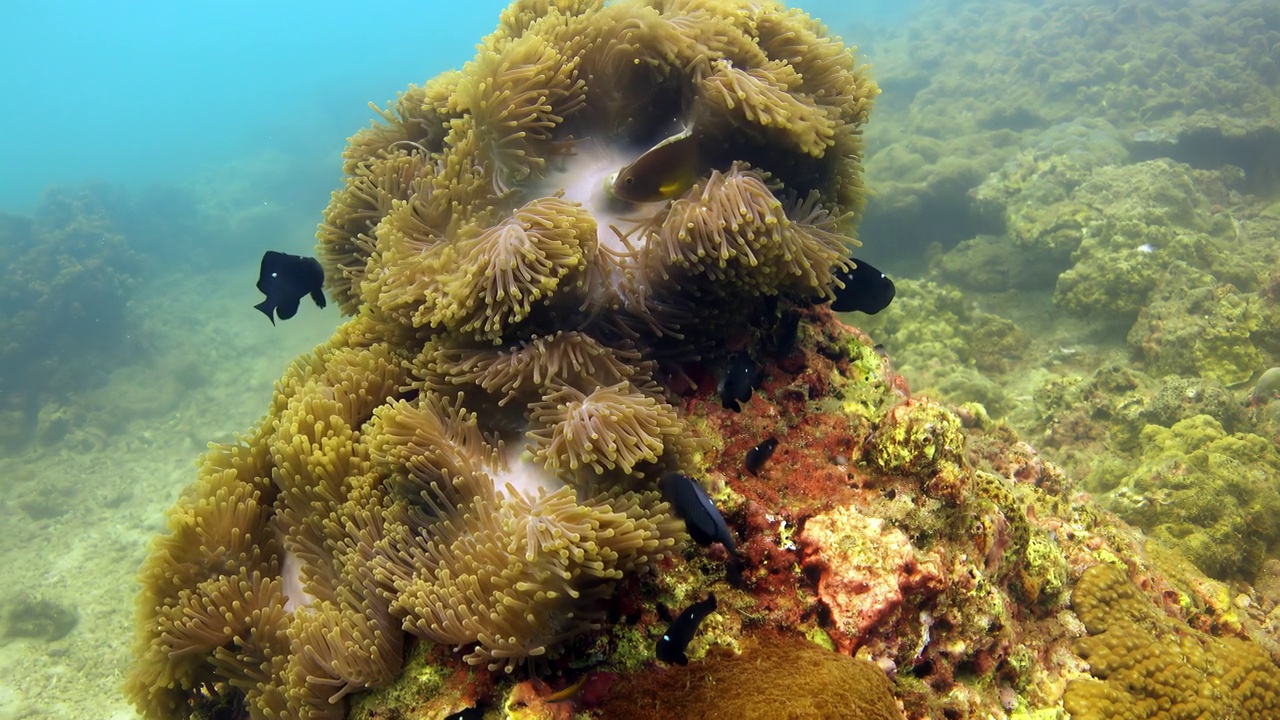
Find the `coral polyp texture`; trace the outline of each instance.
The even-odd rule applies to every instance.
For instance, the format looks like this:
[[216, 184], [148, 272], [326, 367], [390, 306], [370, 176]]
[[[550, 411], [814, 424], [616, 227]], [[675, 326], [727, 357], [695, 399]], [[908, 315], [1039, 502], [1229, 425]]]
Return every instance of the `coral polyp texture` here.
[[[730, 337], [740, 343], [752, 317], [774, 322], [785, 308], [832, 296], [835, 272], [848, 266], [849, 228], [862, 203], [860, 131], [877, 90], [856, 65], [853, 53], [806, 15], [769, 2], [515, 2], [469, 64], [405, 92], [372, 128], [356, 134], [345, 154], [346, 183], [334, 195], [317, 237], [331, 296], [352, 319], [281, 378], [264, 419], [247, 436], [208, 451], [196, 482], [177, 503], [141, 572], [137, 658], [126, 682], [129, 694], [146, 717], [343, 718], [348, 694], [385, 685], [399, 677], [407, 638], [440, 645], [439, 659], [498, 676], [555, 659], [567, 642], [603, 629], [614, 594], [679, 554], [687, 535], [656, 489], [663, 473], [693, 467], [706, 448], [675, 404], [670, 379], [689, 384], [680, 363], [715, 363]], [[612, 176], [669, 138], [687, 137], [695, 165], [648, 169], [668, 192], [652, 202], [627, 202], [606, 188]]]
[[1104, 564], [1088, 568], [1073, 591], [1072, 605], [1091, 635], [1077, 642], [1077, 652], [1089, 661], [1093, 678], [1073, 680], [1065, 691], [1065, 707], [1077, 720], [1160, 720], [1180, 718], [1276, 717], [1280, 712], [1280, 670], [1257, 645], [1235, 638], [1214, 638], [1170, 622], [1133, 585], [1122, 568]]

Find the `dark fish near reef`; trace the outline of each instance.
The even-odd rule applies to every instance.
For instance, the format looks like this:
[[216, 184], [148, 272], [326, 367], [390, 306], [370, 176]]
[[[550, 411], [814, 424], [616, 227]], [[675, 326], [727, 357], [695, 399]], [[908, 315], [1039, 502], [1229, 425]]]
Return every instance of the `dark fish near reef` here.
[[701, 546], [707, 546], [714, 542], [721, 542], [730, 554], [736, 553], [733, 536], [729, 530], [722, 515], [700, 484], [692, 478], [679, 472], [670, 472], [662, 477], [660, 484], [664, 498], [671, 503], [677, 514], [685, 521], [687, 531], [692, 539]]
[[778, 444], [778, 439], [774, 437], [770, 437], [747, 451], [744, 461], [744, 466], [748, 473], [755, 476], [760, 469], [770, 458], [774, 452]]
[[[802, 318], [801, 313], [792, 307], [779, 308], [782, 298], [776, 294], [765, 298], [762, 304], [761, 321], [758, 326], [760, 331], [757, 353], [762, 356], [783, 359], [790, 355], [794, 349], [799, 336], [799, 329]], [[818, 304], [816, 300], [810, 304]]]
[[657, 202], [671, 199], [681, 194], [695, 183], [702, 169], [697, 140], [691, 124], [680, 132], [665, 139], [644, 153], [629, 165], [612, 174], [605, 180], [606, 193], [617, 199], [637, 203]]
[[254, 306], [271, 320], [274, 326], [276, 317], [282, 320], [292, 318], [297, 312], [301, 298], [309, 294], [319, 308], [327, 307], [322, 288], [325, 275], [320, 264], [315, 258], [292, 255], [268, 250], [262, 257], [257, 289], [267, 296], [264, 301]]
[[834, 311], [841, 312], [859, 311], [868, 314], [875, 314], [886, 308], [896, 296], [896, 286], [885, 274], [864, 261], [853, 259], [855, 266], [852, 270], [838, 269], [835, 273], [835, 278], [844, 286], [833, 288], [835, 296], [831, 306]]
[[485, 713], [485, 709], [483, 705], [478, 705], [474, 707], [467, 708], [445, 716], [444, 720], [481, 720]]
[[686, 648], [696, 633], [701, 623], [717, 606], [714, 594], [709, 594], [707, 598], [688, 607], [672, 622], [657, 644], [656, 651], [657, 658], [664, 663], [672, 663], [684, 666], [688, 664], [688, 659], [685, 653]]
[[742, 406], [750, 399], [754, 389], [761, 379], [762, 370], [748, 354], [739, 352], [730, 357], [723, 376], [717, 387], [723, 407], [741, 413]]
[[794, 348], [798, 338], [801, 315], [793, 310], [788, 310], [782, 314], [779, 320], [773, 337], [776, 356], [783, 357], [789, 355]]

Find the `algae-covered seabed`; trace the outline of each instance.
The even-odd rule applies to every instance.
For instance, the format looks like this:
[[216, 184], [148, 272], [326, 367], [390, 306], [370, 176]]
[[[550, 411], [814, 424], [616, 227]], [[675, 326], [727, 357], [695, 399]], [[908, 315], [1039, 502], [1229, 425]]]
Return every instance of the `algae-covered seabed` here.
[[[1183, 553], [1211, 577], [1254, 585], [1275, 586], [1280, 533], [1275, 388], [1251, 394], [1263, 371], [1280, 363], [1280, 11], [1275, 3], [1177, 2], [922, 3], [908, 27], [876, 39], [869, 49], [883, 92], [869, 132], [868, 183], [875, 191], [860, 228], [867, 258], [900, 277], [898, 302], [882, 315], [857, 323], [884, 345], [916, 389], [952, 402], [980, 402], [991, 416], [1004, 418], [1107, 508]], [[1267, 592], [1267, 613], [1279, 598]]]
[[[0, 718], [135, 718], [119, 689], [132, 647], [135, 574], [152, 537], [164, 529], [164, 512], [194, 475], [196, 459], [206, 444], [245, 430], [262, 415], [274, 381], [293, 358], [327, 338], [338, 319], [336, 311], [304, 307], [295, 318], [274, 327], [252, 307], [260, 298], [253, 286], [257, 273], [256, 257], [240, 268], [163, 279], [138, 290], [131, 310], [156, 347], [155, 355], [114, 372], [106, 385], [69, 402], [64, 410], [75, 416], [63, 441], [4, 459], [4, 523], [0, 525], [0, 614], [10, 635], [26, 630], [41, 637], [0, 638]], [[74, 613], [74, 625], [62, 638], [50, 640], [67, 613]]]
[[[869, 184], [876, 193], [862, 227], [864, 255], [900, 279], [898, 304], [876, 319], [849, 318], [884, 343], [914, 387], [956, 403], [979, 401], [1073, 473], [1112, 508], [1136, 523], [1158, 528], [1193, 558], [1208, 537], [1210, 556], [1241, 556], [1217, 544], [1222, 537], [1249, 537], [1246, 563], [1205, 569], [1232, 581], [1254, 608], [1276, 605], [1277, 544], [1275, 420], [1266, 407], [1244, 408], [1254, 378], [1280, 360], [1280, 274], [1274, 271], [1280, 251], [1280, 9], [1273, 3], [919, 3], [915, 21], [891, 35], [860, 25], [832, 28], [861, 46], [884, 90], [868, 131]], [[0, 718], [133, 717], [118, 691], [132, 640], [134, 573], [169, 506], [194, 475], [193, 465], [204, 444], [247, 429], [266, 409], [271, 385], [292, 358], [328, 337], [337, 313], [305, 307], [297, 318], [273, 327], [253, 309], [256, 266], [169, 278], [137, 291], [131, 309], [157, 349], [141, 362], [120, 368], [107, 385], [69, 400], [66, 437], [5, 458], [0, 536], [0, 615], [12, 635], [0, 640]], [[1235, 453], [1234, 476], [1250, 478], [1237, 525], [1219, 524], [1210, 536], [1184, 523], [1200, 501], [1176, 468]]]

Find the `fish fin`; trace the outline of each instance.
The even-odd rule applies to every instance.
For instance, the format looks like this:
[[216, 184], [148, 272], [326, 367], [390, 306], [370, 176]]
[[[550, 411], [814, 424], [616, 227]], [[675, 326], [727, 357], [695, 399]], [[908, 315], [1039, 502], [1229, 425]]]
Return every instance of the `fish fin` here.
[[276, 307], [276, 315], [282, 320], [286, 320], [295, 316], [299, 308], [301, 297], [288, 297], [281, 300]]
[[734, 587], [743, 587], [743, 578], [741, 561], [735, 556], [730, 560], [726, 569], [726, 580]]
[[729, 554], [736, 557], [736, 546], [732, 531], [728, 528], [727, 523], [724, 526], [724, 535], [715, 539], [715, 540], [721, 543]]
[[269, 299], [267, 299], [258, 304], [253, 307], [260, 311], [269, 318], [274, 326], [275, 324], [275, 319], [273, 315], [273, 308]]
[[317, 306], [322, 309], [326, 307], [326, 299], [322, 288], [318, 287], [310, 291], [310, 296]]

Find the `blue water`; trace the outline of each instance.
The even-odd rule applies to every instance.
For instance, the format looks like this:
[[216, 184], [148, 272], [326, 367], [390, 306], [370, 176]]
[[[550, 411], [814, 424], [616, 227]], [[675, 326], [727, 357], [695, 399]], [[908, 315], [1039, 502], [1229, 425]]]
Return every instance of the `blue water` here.
[[57, 0], [47, 3], [3, 3], [0, 24], [6, 28], [6, 43], [0, 46], [3, 105], [10, 109], [0, 115], [0, 168], [0, 209], [28, 211], [47, 184], [102, 180], [129, 185], [174, 180], [263, 149], [337, 154], [350, 134], [370, 121], [369, 100], [383, 106], [409, 83], [420, 82], [469, 58], [478, 39], [492, 30], [503, 2], [482, 0], [462, 4], [429, 2], [319, 3], [302, 1], [173, 3], [150, 0], [104, 3]]
[[[332, 177], [303, 179], [315, 183], [313, 212], [317, 214], [340, 179], [337, 158], [348, 136], [371, 121], [370, 100], [382, 107], [409, 83], [418, 83], [472, 58], [475, 43], [492, 30], [505, 3], [500, 0], [334, 3], [295, 0], [174, 3], [150, 0], [105, 3], [86, 0], [55, 0], [40, 3], [0, 2], [0, 26], [6, 29], [0, 49], [0, 210], [29, 213], [47, 185], [102, 181], [130, 188], [178, 181], [267, 150], [309, 160], [331, 158]], [[893, 22], [904, 15], [903, 3], [812, 0], [800, 6], [827, 21], [835, 33], [851, 20]]]

